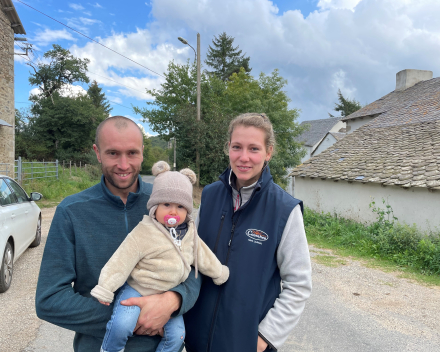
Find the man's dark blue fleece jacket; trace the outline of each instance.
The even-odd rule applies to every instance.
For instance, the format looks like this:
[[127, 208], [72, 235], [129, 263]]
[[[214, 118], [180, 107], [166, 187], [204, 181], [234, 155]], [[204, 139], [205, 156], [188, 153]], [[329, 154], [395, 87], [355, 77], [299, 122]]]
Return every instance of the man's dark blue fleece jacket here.
[[[104, 336], [106, 325], [112, 314], [113, 304], [109, 306], [102, 305], [90, 295], [90, 291], [97, 284], [101, 269], [130, 232], [148, 212], [146, 206], [152, 190], [152, 184], [144, 183], [139, 176], [139, 187], [137, 193], [130, 193], [125, 204], [107, 189], [103, 176], [100, 183], [80, 193], [68, 197], [60, 203], [56, 210], [48, 236], [41, 265], [36, 295], [36, 311], [39, 318], [67, 329], [75, 331], [74, 348], [75, 352], [99, 352]], [[178, 314], [183, 314], [195, 304], [200, 288], [200, 280], [195, 279], [193, 270], [188, 279], [172, 290], [182, 295], [182, 305]], [[126, 348], [126, 352], [154, 352], [160, 340], [159, 336], [152, 337], [135, 335], [129, 339]]]

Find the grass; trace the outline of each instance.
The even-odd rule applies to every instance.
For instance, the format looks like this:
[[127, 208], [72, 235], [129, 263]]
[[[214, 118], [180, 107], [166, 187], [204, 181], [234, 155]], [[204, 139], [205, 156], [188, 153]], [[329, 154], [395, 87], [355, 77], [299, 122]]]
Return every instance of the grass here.
[[[363, 260], [367, 266], [378, 267], [386, 271], [399, 271], [401, 276], [429, 284], [440, 285], [440, 238], [439, 233], [423, 233], [414, 226], [398, 223], [394, 217], [390, 208], [381, 209], [372, 204], [373, 211], [378, 214], [378, 221], [370, 225], [366, 225], [342, 218], [335, 215], [319, 213], [305, 208], [304, 220], [308, 241], [317, 247], [332, 249], [336, 255], [357, 258]], [[318, 256], [318, 262], [328, 265], [338, 265], [338, 259], [330, 256]]]
[[69, 169], [64, 169], [64, 173], [60, 167], [59, 178], [51, 178], [23, 181], [23, 187], [27, 193], [36, 192], [43, 194], [43, 199], [38, 202], [39, 208], [44, 208], [56, 206], [61, 200], [70, 195], [77, 193], [94, 185], [100, 182], [101, 172], [98, 166], [87, 165], [87, 169], [81, 168], [72, 168], [72, 175], [70, 175]]

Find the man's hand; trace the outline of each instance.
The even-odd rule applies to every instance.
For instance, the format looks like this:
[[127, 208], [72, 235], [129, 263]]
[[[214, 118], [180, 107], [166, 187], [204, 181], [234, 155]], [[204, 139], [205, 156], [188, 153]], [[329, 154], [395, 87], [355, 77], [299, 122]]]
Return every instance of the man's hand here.
[[134, 332], [139, 335], [146, 335], [153, 336], [160, 333], [163, 327], [168, 321], [170, 318], [171, 314], [180, 308], [182, 299], [179, 293], [168, 291], [164, 293], [143, 297], [135, 297], [122, 301], [121, 304], [126, 306], [130, 306], [134, 305], [138, 306], [141, 310]]
[[258, 337], [257, 348], [257, 352], [261, 352], [265, 351], [268, 345], [259, 335]]

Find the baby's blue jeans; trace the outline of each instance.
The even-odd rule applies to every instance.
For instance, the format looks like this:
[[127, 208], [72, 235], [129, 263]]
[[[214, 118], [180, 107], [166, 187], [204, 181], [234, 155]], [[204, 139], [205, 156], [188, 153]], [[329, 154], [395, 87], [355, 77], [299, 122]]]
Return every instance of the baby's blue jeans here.
[[[126, 283], [125, 283], [116, 298], [112, 316], [106, 326], [107, 330], [101, 348], [101, 352], [123, 352], [128, 338], [133, 335], [133, 331], [136, 325], [141, 309], [137, 306], [123, 306], [119, 302], [132, 297], [143, 297], [138, 292]], [[179, 351], [183, 343], [185, 335], [184, 321], [182, 315], [169, 320], [164, 327], [164, 335], [155, 352], [175, 352]]]

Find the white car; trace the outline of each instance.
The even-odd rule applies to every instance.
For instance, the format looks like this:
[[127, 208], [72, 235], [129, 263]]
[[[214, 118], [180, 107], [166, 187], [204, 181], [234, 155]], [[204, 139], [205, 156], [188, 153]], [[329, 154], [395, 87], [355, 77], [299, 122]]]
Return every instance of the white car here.
[[31, 193], [29, 197], [19, 184], [12, 179], [6, 176], [0, 175], [0, 256], [1, 260], [0, 275], [0, 293], [5, 292], [10, 287], [13, 273], [13, 265], [28, 247], [35, 247], [39, 245], [41, 241], [41, 213], [40, 208], [33, 202], [42, 199], [42, 194], [35, 192]]

